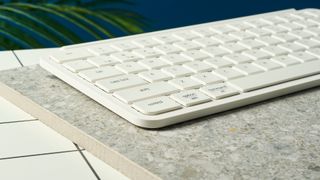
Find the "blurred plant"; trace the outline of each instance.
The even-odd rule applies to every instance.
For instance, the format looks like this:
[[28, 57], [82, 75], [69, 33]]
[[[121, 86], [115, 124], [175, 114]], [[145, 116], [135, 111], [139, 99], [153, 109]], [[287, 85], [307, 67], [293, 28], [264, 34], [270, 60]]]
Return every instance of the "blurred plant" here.
[[14, 49], [37, 48], [59, 46], [78, 43], [115, 37], [117, 32], [121, 32], [125, 34], [130, 34], [141, 33], [147, 24], [146, 19], [137, 13], [132, 11], [111, 7], [115, 4], [126, 5], [133, 5], [133, 3], [127, 0], [40, 0], [0, 0], [0, 49]]

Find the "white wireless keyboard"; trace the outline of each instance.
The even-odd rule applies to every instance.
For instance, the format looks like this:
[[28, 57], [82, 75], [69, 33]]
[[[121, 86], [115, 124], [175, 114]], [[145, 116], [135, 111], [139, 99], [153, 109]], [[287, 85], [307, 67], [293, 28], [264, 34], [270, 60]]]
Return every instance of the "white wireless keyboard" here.
[[130, 36], [95, 42], [63, 47], [60, 51], [47, 57], [42, 58], [40, 64], [45, 69], [101, 104], [137, 126], [149, 128], [158, 128], [227, 110], [304, 89], [320, 85], [320, 11], [315, 9], [307, 9], [303, 10], [288, 10], [228, 20]]

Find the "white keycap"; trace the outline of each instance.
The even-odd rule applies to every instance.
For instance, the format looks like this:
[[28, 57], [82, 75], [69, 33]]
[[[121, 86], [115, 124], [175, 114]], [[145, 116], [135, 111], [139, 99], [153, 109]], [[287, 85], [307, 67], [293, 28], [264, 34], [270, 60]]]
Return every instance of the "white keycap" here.
[[316, 36], [319, 36], [320, 34], [320, 28], [316, 27], [311, 27], [313, 28], [309, 28], [305, 29], [306, 31]]
[[248, 32], [244, 31], [235, 31], [237, 32], [232, 32], [228, 35], [230, 35], [240, 40], [246, 39], [250, 39], [255, 37], [256, 36]]
[[313, 21], [300, 20], [299, 21], [295, 21], [294, 23], [304, 28], [315, 27], [317, 27], [317, 23], [311, 22]]
[[202, 46], [204, 47], [211, 46], [215, 46], [221, 43], [219, 42], [218, 41], [208, 37], [205, 38], [198, 38], [193, 40], [193, 42], [197, 43]]
[[210, 36], [215, 34], [216, 33], [208, 28], [196, 28], [198, 29], [194, 29], [191, 31], [198, 35], [204, 37]]
[[247, 49], [247, 48], [237, 43], [226, 43], [228, 44], [224, 44], [220, 46], [222, 48], [226, 50], [231, 53], [235, 53], [243, 51]]
[[263, 72], [263, 70], [257, 66], [254, 65], [249, 63], [244, 63], [246, 64], [239, 64], [234, 66], [235, 69], [247, 75], [255, 74]]
[[116, 68], [123, 72], [128, 74], [131, 73], [137, 73], [148, 69], [144, 67], [143, 66], [138, 64], [135, 62], [127, 62], [125, 63], [115, 65]]
[[200, 47], [201, 46], [196, 43], [191, 41], [181, 41], [179, 42], [174, 43], [174, 45], [181, 49], [185, 51], [196, 49], [199, 49]]
[[287, 22], [290, 22], [295, 21], [300, 19], [296, 17], [289, 14], [281, 14], [283, 15], [278, 15], [277, 18], [281, 19]]
[[220, 47], [212, 46], [211, 47], [203, 48], [202, 51], [212, 56], [221, 56], [225, 55], [229, 53], [228, 51]]
[[197, 90], [186, 90], [188, 91], [183, 91], [179, 93], [171, 95], [171, 99], [172, 98], [176, 101], [185, 106], [191, 106], [207, 102], [211, 101], [211, 99], [206, 95]]
[[134, 54], [130, 52], [119, 52], [117, 53], [111, 54], [111, 58], [112, 57], [121, 62], [134, 61], [138, 60], [139, 59], [141, 58], [135, 54]]
[[211, 37], [221, 43], [228, 43], [237, 41], [237, 39], [231, 36], [224, 34], [216, 34], [218, 35], [214, 35]]
[[317, 57], [320, 58], [320, 48], [311, 48], [313, 49], [309, 49], [306, 51]]
[[219, 25], [211, 27], [211, 31], [212, 30], [217, 33], [222, 34], [230, 33], [230, 32], [234, 31], [234, 29], [225, 25]]
[[282, 23], [286, 22], [285, 21], [277, 18], [273, 16], [268, 16], [270, 17], [264, 17], [260, 19], [272, 25], [276, 25]]
[[173, 65], [180, 64], [191, 61], [191, 60], [187, 58], [182, 56], [183, 55], [177, 54], [168, 54], [170, 55], [161, 56], [160, 58], [167, 63]]
[[294, 36], [295, 36], [300, 39], [304, 39], [309, 38], [313, 36], [313, 34], [309, 33], [310, 32], [299, 30], [295, 30], [297, 31], [292, 31], [288, 33]]
[[231, 54], [229, 55], [224, 56], [225, 59], [227, 59], [235, 64], [237, 64], [249, 62], [253, 61], [254, 60], [249, 57], [241, 54]]
[[139, 76], [146, 80], [150, 82], [162, 81], [172, 79], [170, 78], [172, 77], [167, 74], [159, 70], [149, 70], [151, 71], [147, 71], [139, 73]]
[[210, 65], [215, 68], [219, 68], [231, 66], [233, 65], [233, 63], [221, 57], [214, 57], [212, 58], [208, 58], [204, 60], [204, 62]]
[[168, 66], [170, 65], [159, 58], [147, 58], [149, 59], [144, 59], [138, 62], [142, 65], [149, 69], [156, 69], [161, 68], [163, 67]]
[[190, 31], [182, 31], [174, 33], [173, 34], [174, 36], [180, 39], [185, 40], [189, 40], [194, 39], [199, 37], [198, 35]]
[[274, 62], [269, 59], [261, 59], [263, 60], [258, 60], [253, 62], [253, 64], [257, 66], [266, 71], [268, 71], [276, 69], [281, 68], [281, 64], [280, 66], [279, 64]]
[[111, 46], [118, 50], [122, 51], [126, 51], [138, 48], [138, 46], [128, 41], [127, 42], [123, 41], [121, 42], [119, 42], [111, 44]]
[[245, 39], [247, 40], [242, 40], [238, 42], [238, 43], [247, 48], [252, 49], [259, 48], [264, 46], [264, 44], [256, 40], [252, 39]]
[[318, 58], [308, 53], [304, 52], [295, 52], [290, 54], [289, 55], [289, 56], [294, 58], [300, 61], [305, 62], [316, 60], [318, 59]]
[[268, 53], [273, 56], [277, 56], [286, 54], [290, 51], [288, 51], [280, 47], [276, 46], [267, 46], [260, 49]]
[[259, 37], [264, 36], [272, 35], [270, 34], [272, 33], [268, 31], [263, 29], [257, 28], [250, 28], [252, 29], [248, 29], [247, 31]]
[[189, 89], [197, 88], [201, 86], [202, 86], [202, 84], [194, 80], [193, 80], [189, 77], [181, 77], [183, 78], [179, 78], [168, 81], [169, 83], [182, 90]]
[[242, 52], [245, 53], [243, 54], [249, 56], [249, 57], [254, 59], [255, 60], [268, 58], [271, 56], [267, 53], [262, 51], [262, 50], [253, 49], [251, 50], [246, 51]]
[[209, 66], [207, 66], [209, 65], [201, 61], [192, 61], [194, 62], [189, 62], [182, 65], [187, 68], [188, 69], [189, 69], [194, 72], [201, 72], [208, 71], [213, 69], [213, 67]]
[[284, 44], [279, 44], [279, 48], [280, 47], [287, 50], [291, 52], [301, 51], [305, 49], [303, 46], [293, 43], [282, 43]]
[[181, 108], [181, 105], [176, 102], [170, 98], [166, 96], [162, 96], [160, 97], [154, 98], [136, 102], [132, 104], [133, 107], [144, 114], [151, 115], [161, 114], [167, 112]]
[[104, 67], [93, 69], [82, 71], [79, 74], [81, 77], [91, 82], [94, 82], [101, 79], [108, 78], [120, 75], [124, 74], [123, 73], [111, 66], [106, 66]]
[[71, 71], [76, 73], [83, 70], [95, 68], [95, 66], [87, 61], [85, 60], [76, 60], [78, 61], [73, 61], [64, 63], [63, 66], [70, 70]]
[[198, 50], [190, 50], [192, 51], [188, 51], [181, 53], [181, 55], [189, 59], [194, 61], [195, 60], [201, 60], [209, 57], [208, 55]]
[[219, 77], [210, 72], [203, 72], [205, 73], [196, 74], [190, 77], [193, 79], [199, 82], [204, 85], [214, 83], [218, 83], [224, 81]]
[[262, 28], [274, 34], [282, 33], [287, 32], [289, 31], [284, 28], [279, 26], [266, 26]]
[[88, 57], [88, 62], [89, 62], [98, 67], [107, 66], [113, 65], [119, 63], [119, 61], [118, 61], [113, 58], [109, 56], [97, 56], [89, 58]]
[[312, 48], [320, 47], [320, 43], [316, 41], [308, 39], [300, 39], [302, 40], [298, 40], [294, 42], [297, 43], [299, 45], [303, 46], [305, 48], [309, 48], [307, 49]]
[[302, 26], [297, 24], [291, 23], [281, 23], [283, 24], [279, 24], [279, 26], [284, 28], [290, 31], [294, 30], [298, 30], [304, 28]]
[[[230, 84], [242, 91], [245, 92], [266, 87], [292, 80], [304, 77], [315, 74], [320, 72], [320, 61], [311, 61], [311, 62], [300, 64], [286, 68], [277, 69], [275, 70], [262, 73], [233, 80], [229, 81], [229, 85]], [[308, 69], [308, 71], [305, 70]]]
[[249, 20], [244, 22], [246, 23], [253, 27], [258, 28], [265, 27], [263, 26], [268, 26], [269, 24], [262, 20], [258, 19], [253, 19], [255, 20]]
[[162, 68], [163, 72], [164, 72], [170, 75], [171, 76], [177, 78], [175, 77], [187, 76], [192, 74], [194, 73], [190, 70], [186, 68], [185, 68], [182, 66], [175, 65], [175, 66], [168, 67]]
[[178, 89], [168, 83], [164, 82], [155, 82], [157, 83], [152, 83], [140, 86], [127, 89], [114, 92], [114, 96], [123, 101], [126, 103], [130, 104], [137, 101], [146, 99], [159, 96], [166, 95], [174, 93], [178, 91]]
[[287, 56], [277, 56], [279, 57], [275, 57], [271, 59], [285, 67], [288, 66], [295, 65], [300, 63], [299, 61], [291, 57]]
[[154, 48], [164, 54], [179, 53], [181, 50], [177, 47], [170, 44], [164, 44], [157, 46]]
[[88, 50], [94, 54], [97, 55], [106, 55], [116, 52], [116, 50], [108, 45], [96, 45], [98, 46], [89, 47]]
[[256, 38], [256, 40], [266, 45], [275, 45], [281, 43], [281, 41], [275, 38], [269, 36], [266, 36], [262, 37]]
[[154, 37], [154, 39], [162, 43], [167, 44], [168, 44], [179, 41], [179, 39], [171, 35], [167, 34], [162, 34], [164, 35], [159, 35]]
[[241, 22], [236, 22], [234, 23], [233, 23], [227, 25], [233, 29], [238, 30], [246, 30], [251, 28], [253, 27], [245, 23]]
[[220, 99], [228, 97], [239, 94], [238, 90], [235, 89], [224, 83], [220, 83], [218, 84], [213, 84], [205, 86], [201, 88], [200, 87], [200, 91], [215, 99]]
[[147, 58], [156, 57], [162, 54], [161, 53], [161, 52], [158, 51], [152, 48], [145, 48], [141, 49], [137, 49], [133, 50], [134, 53], [143, 58]]
[[130, 75], [115, 76], [117, 77], [109, 78], [105, 79], [96, 81], [96, 83], [95, 84], [100, 88], [109, 93], [111, 93], [118, 90], [126, 88], [130, 88], [136, 86], [142, 85], [147, 83], [146, 81], [139, 77], [135, 75], [129, 74]]
[[225, 80], [228, 80], [238, 78], [244, 76], [244, 74], [243, 74], [238, 71], [231, 68], [220, 68], [222, 69], [218, 69], [212, 72], [215, 72], [213, 73]]
[[141, 39], [137, 39], [133, 41], [134, 43], [142, 47], [151, 47], [155, 46], [159, 44], [160, 43], [152, 39], [148, 38], [139, 38]]
[[273, 37], [278, 39], [282, 41], [283, 42], [291, 42], [297, 40], [298, 38], [289, 34], [285, 33], [278, 33], [280, 34], [275, 34]]
[[91, 57], [94, 55], [89, 52], [85, 50], [81, 51], [73, 51], [67, 50], [69, 51], [61, 51], [57, 52], [50, 56], [52, 59], [59, 63], [61, 63], [69, 61], [77, 60], [81, 59], [85, 59], [89, 57]]

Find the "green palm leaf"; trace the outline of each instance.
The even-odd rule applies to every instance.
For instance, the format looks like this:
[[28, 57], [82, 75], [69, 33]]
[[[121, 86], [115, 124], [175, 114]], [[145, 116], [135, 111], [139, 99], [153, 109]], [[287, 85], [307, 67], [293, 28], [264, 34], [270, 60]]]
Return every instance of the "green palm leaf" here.
[[53, 0], [49, 1], [21, 0], [12, 0], [10, 1], [0, 1], [0, 49], [9, 49], [38, 48], [52, 46], [60, 46], [94, 40], [104, 39], [114, 37], [116, 33], [123, 32], [127, 34], [141, 33], [147, 24], [146, 20], [139, 14], [125, 10], [108, 8], [109, 4], [119, 3], [133, 5], [129, 0], [94, 0], [90, 1], [80, 0]]

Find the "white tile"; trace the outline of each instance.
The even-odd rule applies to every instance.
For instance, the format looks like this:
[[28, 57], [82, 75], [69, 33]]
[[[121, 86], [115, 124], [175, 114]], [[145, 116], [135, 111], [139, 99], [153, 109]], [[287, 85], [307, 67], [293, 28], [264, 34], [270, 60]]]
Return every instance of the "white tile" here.
[[47, 48], [43, 49], [39, 49], [23, 50], [18, 50], [14, 51], [17, 56], [22, 64], [25, 66], [34, 65], [34, 64], [38, 64], [39, 62], [40, 57], [46, 56], [54, 52], [55, 50], [56, 52], [58, 48]]
[[23, 120], [28, 120], [35, 119], [30, 115], [26, 113], [17, 107], [0, 96], [0, 123], [7, 122]]
[[97, 179], [81, 156], [79, 152], [71, 152], [69, 153], [54, 154], [46, 155], [29, 157], [13, 159], [4, 160], [0, 160], [0, 179], [5, 180], [97, 180]]
[[4, 124], [0, 124], [0, 158], [20, 156], [45, 153], [64, 151], [72, 150], [76, 150], [76, 149], [73, 143], [62, 136], [39, 121], [29, 121], [25, 122], [13, 123]]
[[18, 61], [12, 51], [0, 51], [0, 70], [12, 69], [13, 68], [21, 67], [20, 63]]
[[129, 178], [128, 178], [102, 161], [94, 156], [88, 152], [87, 151], [83, 151], [84, 154], [98, 175], [102, 180], [110, 180], [108, 179], [117, 180], [129, 180]]

